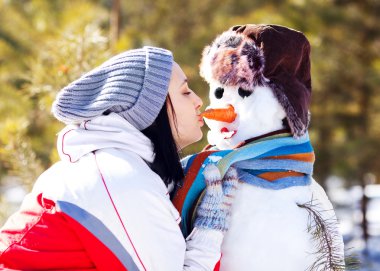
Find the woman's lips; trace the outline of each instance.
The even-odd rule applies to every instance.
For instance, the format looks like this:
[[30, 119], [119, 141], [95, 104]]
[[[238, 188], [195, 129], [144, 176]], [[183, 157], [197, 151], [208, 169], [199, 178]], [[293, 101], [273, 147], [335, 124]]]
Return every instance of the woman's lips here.
[[204, 124], [204, 122], [203, 117], [199, 116], [198, 119], [198, 121], [200, 122], [201, 128]]
[[224, 137], [224, 139], [229, 139], [233, 137], [237, 132], [237, 130], [228, 131], [230, 130], [226, 127], [222, 127], [220, 131], [221, 133]]

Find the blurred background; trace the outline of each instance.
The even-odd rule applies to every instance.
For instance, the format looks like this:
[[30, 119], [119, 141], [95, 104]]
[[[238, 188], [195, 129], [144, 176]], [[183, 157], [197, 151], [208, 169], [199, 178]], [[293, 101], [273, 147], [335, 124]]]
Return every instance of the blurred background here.
[[[313, 90], [310, 134], [317, 156], [314, 177], [327, 191], [335, 207], [347, 247], [361, 259], [362, 265], [361, 270], [380, 270], [380, 45], [380, 0], [204, 0], [17, 0], [0, 0], [0, 225], [18, 208], [24, 195], [29, 192], [36, 178], [59, 158], [55, 149], [56, 134], [63, 126], [50, 115], [50, 108], [56, 94], [64, 86], [118, 52], [145, 45], [154, 45], [172, 50], [176, 61], [182, 66], [190, 81], [190, 87], [204, 99], [204, 105], [208, 104], [208, 85], [199, 77], [198, 66], [203, 48], [219, 34], [233, 25], [251, 23], [281, 24], [304, 32], [312, 45], [312, 68]], [[206, 144], [205, 139], [185, 150], [183, 155], [198, 151]]]

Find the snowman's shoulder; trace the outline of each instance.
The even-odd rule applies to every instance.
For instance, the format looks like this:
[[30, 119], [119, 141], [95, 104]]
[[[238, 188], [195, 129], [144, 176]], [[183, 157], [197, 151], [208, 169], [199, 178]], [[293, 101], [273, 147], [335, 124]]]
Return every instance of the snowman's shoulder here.
[[321, 206], [324, 210], [333, 210], [333, 206], [328, 197], [325, 191], [319, 183], [313, 179], [312, 180], [310, 186], [310, 187], [312, 194], [312, 198], [317, 201], [317, 204]]
[[311, 180], [310, 187], [311, 191], [319, 198], [324, 198], [328, 199], [327, 195], [325, 191], [319, 183], [313, 178]]

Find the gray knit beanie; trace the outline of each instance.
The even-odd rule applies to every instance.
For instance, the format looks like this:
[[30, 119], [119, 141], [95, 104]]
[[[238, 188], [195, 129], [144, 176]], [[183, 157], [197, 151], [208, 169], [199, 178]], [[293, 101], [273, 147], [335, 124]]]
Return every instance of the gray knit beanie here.
[[77, 124], [101, 115], [105, 112], [115, 112], [124, 118], [139, 130], [143, 130], [152, 124], [163, 106], [167, 96], [172, 69], [173, 57], [171, 52], [164, 49], [153, 47], [144, 47], [140, 49], [129, 50], [113, 57], [96, 68], [84, 75], [61, 90], [58, 94], [52, 108], [52, 112], [57, 119], [67, 124]]

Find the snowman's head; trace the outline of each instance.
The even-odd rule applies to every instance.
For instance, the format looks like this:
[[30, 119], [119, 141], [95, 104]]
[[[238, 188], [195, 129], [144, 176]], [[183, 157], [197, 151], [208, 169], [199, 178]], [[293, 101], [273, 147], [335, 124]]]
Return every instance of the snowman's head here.
[[307, 40], [300, 32], [279, 26], [247, 25], [234, 27], [217, 37], [212, 44], [204, 49], [200, 68], [202, 77], [209, 83], [210, 89], [209, 95], [210, 104], [206, 109], [205, 120], [210, 129], [208, 136], [209, 143], [221, 149], [228, 149], [245, 140], [279, 130], [288, 128], [296, 138], [305, 133], [308, 125], [308, 108], [311, 90], [310, 80], [309, 49]]
[[286, 117], [286, 113], [275, 97], [272, 90], [266, 86], [257, 86], [251, 92], [240, 87], [225, 86], [219, 82], [213, 82], [210, 86], [210, 105], [205, 109], [215, 109], [220, 110], [223, 115], [229, 113], [221, 111], [225, 109], [233, 110], [235, 114], [235, 120], [218, 120], [210, 118], [205, 118], [206, 123], [210, 129], [208, 133], [208, 140], [211, 145], [215, 145], [220, 149], [228, 149], [247, 139], [262, 135], [274, 131], [279, 130], [284, 128], [283, 122]]

